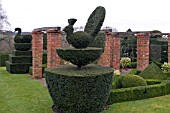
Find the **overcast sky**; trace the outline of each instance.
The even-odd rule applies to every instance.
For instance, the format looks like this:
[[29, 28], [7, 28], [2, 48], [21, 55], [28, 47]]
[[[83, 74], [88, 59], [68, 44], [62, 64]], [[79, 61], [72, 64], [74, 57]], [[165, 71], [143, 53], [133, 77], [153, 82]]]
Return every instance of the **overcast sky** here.
[[103, 26], [109, 26], [115, 28], [120, 32], [125, 32], [129, 27], [133, 31], [142, 31], [155, 30], [159, 30], [163, 32], [170, 32], [170, 0], [2, 0], [2, 6], [8, 16], [8, 20], [11, 24], [12, 30], [16, 27], [21, 27], [23, 31], [31, 32], [34, 28], [45, 27], [61, 26], [62, 27], [68, 25], [67, 18], [74, 18], [78, 19], [74, 27], [85, 26], [88, 18], [92, 11], [98, 6], [104, 6], [106, 10], [106, 17]]

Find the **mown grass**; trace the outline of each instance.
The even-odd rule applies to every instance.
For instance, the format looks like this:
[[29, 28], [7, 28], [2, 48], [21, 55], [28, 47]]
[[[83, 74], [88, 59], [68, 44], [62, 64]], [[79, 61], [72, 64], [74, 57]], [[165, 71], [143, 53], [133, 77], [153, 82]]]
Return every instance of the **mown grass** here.
[[28, 77], [28, 75], [24, 74], [10, 74], [6, 71], [5, 67], [0, 67], [0, 113], [53, 113], [51, 109], [52, 103], [52, 101], [50, 96], [46, 87], [41, 84], [38, 80], [34, 80]]
[[118, 103], [113, 104], [106, 110], [101, 113], [170, 113], [170, 95], [168, 95], [164, 96], [158, 97], [146, 99], [133, 101]]
[[[53, 104], [50, 96], [46, 87], [43, 86], [38, 80], [34, 80], [30, 78], [25, 74], [10, 74], [6, 71], [5, 67], [0, 67], [0, 113], [54, 113], [51, 109], [52, 104]], [[102, 113], [170, 113], [170, 95], [165, 95], [167, 96], [155, 97], [157, 98], [152, 98], [141, 100], [125, 102], [120, 103], [116, 103], [110, 106], [109, 107], [108, 109], [103, 111]]]

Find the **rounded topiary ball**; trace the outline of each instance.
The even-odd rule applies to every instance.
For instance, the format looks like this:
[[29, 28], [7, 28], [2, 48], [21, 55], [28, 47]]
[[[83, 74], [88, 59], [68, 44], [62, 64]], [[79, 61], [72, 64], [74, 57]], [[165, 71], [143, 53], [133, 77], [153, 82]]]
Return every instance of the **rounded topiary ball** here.
[[126, 75], [123, 77], [122, 84], [122, 88], [134, 87], [141, 86], [146, 86], [147, 84], [145, 80], [141, 77], [137, 75]]
[[71, 43], [71, 45], [76, 48], [86, 48], [90, 43], [92, 39], [93, 39], [91, 35], [87, 33], [82, 31], [77, 31], [79, 32], [76, 32], [72, 35], [70, 37], [71, 41], [70, 39]]

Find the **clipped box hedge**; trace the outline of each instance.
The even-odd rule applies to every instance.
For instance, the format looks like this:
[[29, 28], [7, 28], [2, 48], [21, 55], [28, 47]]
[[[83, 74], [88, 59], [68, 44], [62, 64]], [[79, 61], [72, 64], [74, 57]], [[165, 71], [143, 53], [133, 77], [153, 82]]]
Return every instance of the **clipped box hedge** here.
[[[153, 81], [151, 79], [150, 82], [148, 79], [147, 82], [149, 81], [149, 83], [148, 84], [150, 83], [151, 85], [151, 82], [152, 81], [152, 83], [153, 84], [153, 82], [154, 82], [158, 82], [157, 83], [158, 84], [153, 85], [134, 87], [129, 88], [113, 89], [107, 102], [108, 105], [110, 105], [114, 103], [120, 102], [131, 101], [142, 99], [150, 98], [164, 95], [169, 94], [170, 94], [170, 80], [153, 80]], [[159, 82], [160, 82], [159, 85], [158, 83]]]
[[31, 50], [29, 51], [18, 51], [14, 50], [13, 52], [12, 50], [12, 54], [16, 56], [32, 56], [32, 51]]
[[11, 63], [8, 61], [6, 61], [6, 67], [7, 71], [13, 74], [17, 73], [18, 74], [28, 73], [29, 71], [29, 66], [33, 65], [30, 63]]
[[9, 62], [14, 63], [32, 63], [32, 56], [15, 56], [11, 54], [9, 55], [10, 57], [9, 58]]
[[7, 53], [0, 53], [0, 66], [5, 66], [7, 64], [5, 62], [9, 60], [9, 54]]

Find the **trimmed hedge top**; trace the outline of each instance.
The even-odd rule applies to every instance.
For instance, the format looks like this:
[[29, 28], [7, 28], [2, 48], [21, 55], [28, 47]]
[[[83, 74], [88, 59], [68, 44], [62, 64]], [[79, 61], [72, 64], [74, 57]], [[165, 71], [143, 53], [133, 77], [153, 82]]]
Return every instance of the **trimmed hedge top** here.
[[82, 76], [86, 77], [88, 76], [90, 77], [95, 76], [99, 76], [99, 72], [100, 74], [105, 73], [107, 73], [105, 72], [110, 73], [108, 72], [113, 73], [113, 69], [109, 67], [107, 67], [103, 68], [103, 66], [92, 64], [90, 64], [86, 66], [81, 68], [81, 69], [76, 68], [76, 66], [74, 65], [62, 65], [55, 67], [45, 69], [46, 72], [50, 72], [55, 74], [59, 74], [62, 75], [62, 74], [66, 76], [79, 77], [84, 77]]

